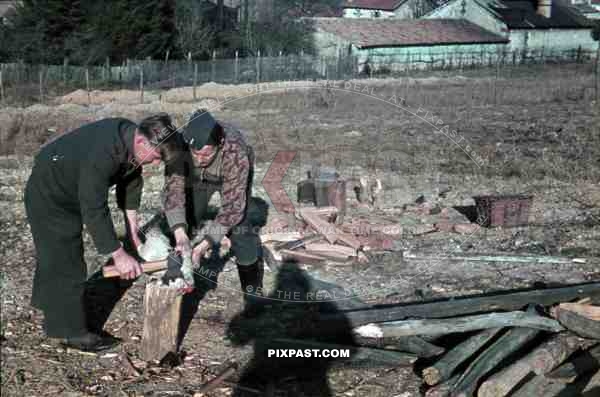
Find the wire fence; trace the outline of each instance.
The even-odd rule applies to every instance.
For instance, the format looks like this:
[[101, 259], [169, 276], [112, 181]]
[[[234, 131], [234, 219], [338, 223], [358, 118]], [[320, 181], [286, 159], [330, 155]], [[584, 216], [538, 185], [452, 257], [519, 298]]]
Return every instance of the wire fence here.
[[128, 89], [139, 90], [143, 102], [143, 91], [160, 90], [186, 86], [197, 86], [207, 82], [227, 84], [254, 83], [293, 80], [344, 80], [356, 78], [404, 76], [429, 71], [464, 71], [490, 68], [495, 69], [497, 75], [511, 69], [525, 65], [566, 64], [587, 65], [592, 73], [598, 73], [598, 57], [596, 52], [578, 48], [567, 51], [551, 51], [547, 50], [527, 51], [419, 52], [412, 51], [393, 55], [380, 55], [373, 53], [368, 55], [322, 56], [300, 54], [294, 55], [260, 56], [243, 58], [219, 59], [214, 56], [209, 61], [175, 60], [166, 61], [144, 60], [128, 60], [120, 65], [112, 65], [107, 61], [104, 65], [84, 66], [70, 65], [67, 60], [61, 65], [34, 65], [21, 62], [0, 64], [0, 103], [5, 104], [19, 102], [44, 102], [50, 98], [78, 89], [90, 90], [103, 89]]

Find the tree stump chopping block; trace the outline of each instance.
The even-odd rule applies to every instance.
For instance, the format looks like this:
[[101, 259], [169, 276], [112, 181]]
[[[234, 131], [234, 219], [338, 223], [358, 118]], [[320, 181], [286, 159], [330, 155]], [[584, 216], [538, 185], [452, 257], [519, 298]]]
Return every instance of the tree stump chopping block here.
[[146, 287], [144, 299], [144, 321], [141, 351], [142, 358], [147, 361], [156, 360], [161, 360], [169, 353], [176, 353], [178, 345], [178, 335], [181, 310], [182, 296], [176, 288], [165, 287], [159, 279], [148, 283]]

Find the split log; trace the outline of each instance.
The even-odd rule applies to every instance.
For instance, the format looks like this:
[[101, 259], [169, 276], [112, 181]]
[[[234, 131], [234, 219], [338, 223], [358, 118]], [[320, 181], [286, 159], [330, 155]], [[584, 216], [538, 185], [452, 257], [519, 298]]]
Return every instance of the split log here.
[[[533, 328], [553, 332], [559, 332], [565, 329], [555, 320], [532, 313], [521, 311], [504, 313], [495, 313], [467, 316], [455, 318], [441, 319], [405, 320], [369, 325], [369, 327], [374, 326], [379, 328], [383, 337], [396, 337], [416, 335], [439, 335], [502, 327], [522, 327]], [[362, 326], [353, 331], [360, 334]]]
[[333, 361], [348, 364], [360, 364], [390, 366], [411, 366], [418, 358], [416, 355], [402, 352], [398, 352], [386, 350], [327, 343], [308, 340], [281, 338], [277, 338], [269, 341], [269, 349], [295, 349], [303, 351], [306, 349], [317, 349], [321, 350], [326, 349], [331, 350], [336, 349], [349, 350], [349, 357], [332, 358]]
[[595, 339], [600, 339], [600, 321], [591, 320], [572, 311], [561, 309], [560, 307], [556, 309], [556, 317], [561, 324], [571, 331], [583, 337]]
[[295, 261], [300, 263], [311, 264], [321, 263], [327, 259], [323, 256], [302, 251], [280, 250], [279, 253], [283, 261]]
[[353, 236], [340, 230], [333, 225], [322, 219], [316, 214], [312, 212], [312, 210], [303, 209], [299, 211], [299, 213], [302, 219], [313, 229], [325, 237], [325, 238], [329, 243], [333, 244], [337, 241], [341, 242], [357, 250], [361, 248], [361, 243]]
[[348, 233], [341, 231], [338, 229], [336, 229], [337, 239], [336, 241], [347, 245], [355, 250], [357, 250], [361, 249], [362, 245], [362, 243], [354, 236]]
[[570, 311], [594, 321], [600, 321], [600, 306], [595, 306], [591, 305], [572, 302], [562, 303], [556, 307], [552, 309], [553, 314], [558, 309]]
[[160, 280], [147, 283], [144, 299], [144, 321], [141, 348], [141, 354], [144, 360], [162, 360], [168, 353], [177, 353], [178, 343], [178, 335], [182, 296], [176, 288], [171, 288], [162, 285]]
[[353, 248], [339, 245], [326, 244], [320, 243], [309, 243], [304, 246], [306, 250], [316, 254], [321, 254], [324, 256], [331, 256], [336, 257], [342, 259], [348, 259], [349, 257], [353, 257], [357, 255], [357, 251]]
[[265, 243], [270, 242], [286, 242], [298, 240], [304, 237], [301, 232], [282, 232], [280, 233], [268, 233], [260, 235], [261, 242]]
[[468, 359], [490, 341], [495, 336], [500, 332], [501, 328], [487, 330], [471, 337], [453, 348], [432, 366], [425, 368], [422, 375], [425, 381], [428, 385], [434, 385], [447, 380], [451, 377], [455, 369]]
[[523, 380], [530, 374], [543, 375], [550, 372], [554, 368], [561, 363], [582, 346], [589, 345], [591, 342], [569, 333], [563, 333], [554, 336], [525, 356], [483, 382], [478, 391], [478, 397], [503, 397], [507, 395]]
[[303, 238], [296, 240], [285, 242], [280, 242], [274, 245], [274, 249], [277, 250], [285, 249], [289, 250], [293, 250], [304, 247], [309, 242], [315, 243], [322, 240], [322, 236], [318, 234], [312, 234], [303, 237]]
[[455, 385], [460, 377], [460, 375], [458, 374], [450, 379], [438, 385], [427, 390], [425, 394], [426, 397], [449, 397]]
[[408, 318], [443, 318], [499, 310], [519, 310], [531, 302], [545, 306], [589, 296], [600, 295], [600, 282], [567, 286], [558, 288], [538, 289], [515, 292], [500, 292], [482, 296], [460, 297], [444, 300], [393, 305], [366, 310], [359, 310], [346, 313], [340, 313], [321, 317], [321, 321], [336, 323], [342, 318], [354, 328], [365, 324], [401, 320]]
[[335, 226], [322, 219], [316, 214], [310, 211], [311, 210], [301, 209], [299, 213], [302, 219], [313, 229], [317, 232], [324, 236], [326, 240], [332, 244], [334, 244], [337, 239], [337, 235]]
[[571, 360], [561, 365], [545, 376], [547, 377], [563, 383], [572, 383], [581, 375], [600, 369], [600, 344], [594, 347], [584, 351]]
[[445, 349], [416, 336], [412, 336], [399, 338], [377, 338], [377, 339], [355, 336], [354, 343], [359, 346], [377, 348], [381, 348], [389, 350], [393, 350], [415, 354], [418, 357], [422, 357], [426, 358], [438, 356], [444, 353]]
[[[329, 221], [333, 221], [338, 213], [338, 208], [334, 206], [326, 206], [324, 207], [315, 207], [303, 208], [302, 211], [309, 212], [325, 218]], [[295, 214], [301, 218], [303, 218], [298, 210]]]
[[[449, 255], [444, 257], [444, 259], [459, 261], [473, 261], [496, 262], [510, 262], [533, 263], [537, 263], [541, 264], [545, 263], [552, 264], [583, 264], [587, 263], [587, 260], [583, 258], [574, 258], [545, 256], [515, 256], [493, 255]], [[403, 255], [403, 259], [422, 260], [434, 260], [439, 259], [440, 255], [436, 254], [416, 253], [408, 251], [405, 251]]]
[[461, 397], [472, 396], [476, 389], [481, 378], [482, 378], [499, 365], [501, 361], [524, 346], [527, 343], [537, 336], [540, 331], [532, 328], [511, 328], [475, 359], [471, 365], [466, 370], [457, 383], [453, 392], [453, 396]]
[[317, 256], [322, 257], [329, 261], [340, 263], [346, 263], [350, 264], [354, 262], [352, 262], [350, 257], [333, 252], [314, 251], [310, 250], [305, 250], [301, 251], [292, 251], [295, 252], [299, 252], [302, 254]]

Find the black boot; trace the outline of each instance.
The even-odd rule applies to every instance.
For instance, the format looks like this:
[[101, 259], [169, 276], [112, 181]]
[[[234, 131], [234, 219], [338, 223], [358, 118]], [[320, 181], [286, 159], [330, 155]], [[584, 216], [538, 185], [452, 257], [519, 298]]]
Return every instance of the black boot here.
[[247, 266], [237, 265], [238, 272], [242, 291], [244, 295], [245, 311], [249, 312], [254, 311], [263, 303], [261, 297], [263, 297], [263, 286], [264, 264], [263, 259], [259, 258], [255, 263]]
[[64, 347], [72, 348], [87, 352], [97, 352], [115, 347], [121, 342], [121, 340], [106, 333], [101, 335], [89, 332], [88, 332], [80, 336], [68, 338], [62, 343]]

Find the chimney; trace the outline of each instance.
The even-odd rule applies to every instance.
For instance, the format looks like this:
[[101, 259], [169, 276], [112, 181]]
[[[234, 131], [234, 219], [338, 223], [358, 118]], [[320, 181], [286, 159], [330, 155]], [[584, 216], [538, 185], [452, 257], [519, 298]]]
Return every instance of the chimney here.
[[537, 14], [547, 18], [551, 18], [552, 4], [552, 0], [536, 0], [538, 1], [537, 10]]

